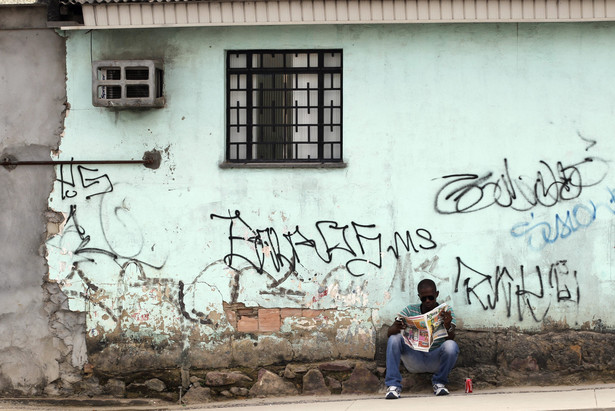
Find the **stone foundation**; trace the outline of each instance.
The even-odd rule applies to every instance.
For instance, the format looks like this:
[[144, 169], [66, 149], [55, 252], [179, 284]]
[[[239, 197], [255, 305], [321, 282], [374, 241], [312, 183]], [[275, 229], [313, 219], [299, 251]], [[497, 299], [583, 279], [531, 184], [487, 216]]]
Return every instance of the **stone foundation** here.
[[[110, 372], [121, 357], [112, 358], [114, 351], [102, 351], [96, 355], [106, 355], [99, 370], [96, 363], [86, 364], [81, 380], [73, 384], [72, 391], [77, 395], [108, 395], [131, 398], [142, 397], [158, 398], [175, 402], [181, 397], [184, 404], [253, 397], [307, 395], [329, 395], [382, 392], [384, 388], [386, 330], [384, 326], [378, 335], [376, 355], [373, 359], [343, 359], [313, 362], [284, 361], [264, 366], [219, 368], [215, 369], [170, 367], [170, 357], [142, 346], [123, 351], [134, 356], [132, 363], [144, 365], [142, 372], [129, 372], [118, 364], [119, 373]], [[456, 339], [461, 351], [457, 365], [450, 375], [449, 388], [453, 391], [463, 390], [465, 378], [472, 378], [475, 389], [525, 385], [565, 385], [597, 382], [602, 383], [615, 382], [615, 334], [589, 331], [554, 331], [531, 334], [507, 330], [503, 331], [459, 331]], [[427, 392], [431, 389], [430, 374], [410, 374], [402, 371], [405, 392]], [[166, 364], [166, 368], [156, 368], [156, 364]], [[144, 358], [151, 360], [145, 368]], [[157, 356], [162, 356], [160, 362], [156, 361]]]

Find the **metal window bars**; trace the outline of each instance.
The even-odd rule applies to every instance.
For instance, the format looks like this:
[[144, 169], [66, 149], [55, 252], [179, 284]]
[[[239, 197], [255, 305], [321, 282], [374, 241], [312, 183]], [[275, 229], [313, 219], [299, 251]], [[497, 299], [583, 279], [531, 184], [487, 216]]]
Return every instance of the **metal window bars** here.
[[286, 163], [307, 162], [342, 162], [342, 50], [235, 50], [227, 52], [227, 133], [226, 158], [228, 162], [245, 163], [282, 162]]

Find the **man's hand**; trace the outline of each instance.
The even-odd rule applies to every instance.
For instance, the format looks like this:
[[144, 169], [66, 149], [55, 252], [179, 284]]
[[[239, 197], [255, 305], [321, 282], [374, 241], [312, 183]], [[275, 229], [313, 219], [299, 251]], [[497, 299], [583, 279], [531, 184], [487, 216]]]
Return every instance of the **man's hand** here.
[[452, 320], [452, 314], [448, 311], [442, 311], [441, 314], [442, 320], [443, 318], [444, 325], [447, 330], [450, 328]]
[[388, 338], [392, 335], [399, 334], [403, 329], [407, 328], [406, 324], [399, 318], [396, 318], [393, 324], [389, 327], [387, 335]]
[[455, 328], [453, 324], [452, 326], [452, 315], [450, 311], [442, 311], [441, 313], [441, 317], [443, 320], [444, 326], [447, 332], [447, 339], [451, 339], [451, 340], [455, 338]]

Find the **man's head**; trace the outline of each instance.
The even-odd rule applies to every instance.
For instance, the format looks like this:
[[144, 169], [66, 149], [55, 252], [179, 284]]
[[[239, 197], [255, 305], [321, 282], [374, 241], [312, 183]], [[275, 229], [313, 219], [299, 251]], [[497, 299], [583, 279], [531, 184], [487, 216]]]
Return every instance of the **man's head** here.
[[420, 281], [417, 287], [418, 295], [421, 301], [423, 307], [425, 311], [429, 311], [437, 306], [437, 298], [439, 294], [436, 288], [436, 284], [432, 280], [428, 279], [424, 279]]

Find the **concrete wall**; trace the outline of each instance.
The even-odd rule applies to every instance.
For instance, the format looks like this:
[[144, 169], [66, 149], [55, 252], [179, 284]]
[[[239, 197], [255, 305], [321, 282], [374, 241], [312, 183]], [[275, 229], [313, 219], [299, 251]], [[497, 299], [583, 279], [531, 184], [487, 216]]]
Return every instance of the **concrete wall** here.
[[[615, 25], [610, 23], [580, 24], [365, 25], [361, 26], [208, 28], [78, 32], [67, 33], [67, 90], [70, 107], [58, 159], [140, 159], [146, 151], [158, 150], [163, 160], [158, 169], [127, 165], [60, 168], [48, 206], [66, 217], [59, 233], [47, 241], [49, 275], [68, 297], [69, 310], [87, 315], [88, 361], [107, 374], [166, 367], [203, 368], [258, 365], [348, 357], [374, 358], [377, 332], [406, 304], [415, 300], [415, 285], [424, 277], [436, 279], [442, 299], [454, 305], [461, 328], [534, 331], [556, 327], [563, 329], [607, 331], [615, 328], [610, 306], [613, 280], [614, 178], [610, 167], [614, 145], [615, 85], [609, 79], [614, 62]], [[342, 48], [344, 57], [344, 157], [347, 167], [340, 169], [223, 169], [225, 133], [225, 50], [253, 48]], [[91, 106], [91, 60], [158, 58], [164, 59], [166, 108], [139, 111], [115, 111]]]
[[[14, 169], [0, 167], [0, 392], [18, 394], [39, 394], [52, 382], [61, 380], [60, 373], [70, 374], [73, 342], [79, 334], [83, 343], [84, 315], [62, 310], [62, 303], [66, 301], [56, 284], [46, 283], [48, 271], [45, 256], [45, 246], [48, 218], [52, 220], [57, 216], [48, 210], [47, 203], [55, 175], [53, 168], [48, 166], [20, 166]], [[0, 12], [0, 139], [0, 159], [11, 158], [19, 160], [49, 160], [51, 150], [57, 149], [62, 131], [66, 97], [65, 88], [65, 42], [57, 33], [46, 28], [46, 7], [1, 7]]]

